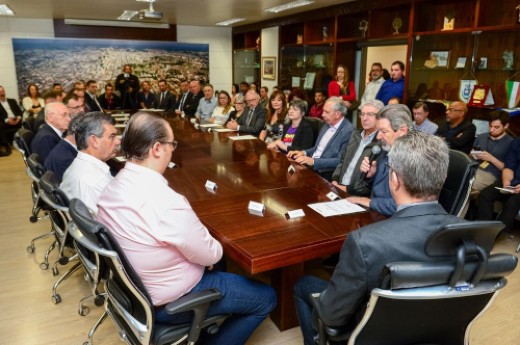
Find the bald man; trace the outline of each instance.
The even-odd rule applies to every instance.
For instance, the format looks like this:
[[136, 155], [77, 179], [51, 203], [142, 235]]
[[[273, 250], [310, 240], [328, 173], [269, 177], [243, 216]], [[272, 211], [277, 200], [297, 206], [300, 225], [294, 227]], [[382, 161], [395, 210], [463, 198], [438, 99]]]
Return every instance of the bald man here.
[[31, 144], [31, 151], [38, 154], [43, 162], [45, 161], [52, 149], [62, 140], [63, 134], [67, 130], [71, 117], [68, 109], [62, 102], [54, 102], [46, 105], [45, 110], [45, 122], [38, 131]]
[[457, 101], [450, 104], [446, 111], [446, 124], [444, 127], [440, 127], [437, 134], [443, 138], [451, 149], [462, 151], [467, 154], [471, 151], [476, 134], [476, 127], [466, 116], [468, 109], [465, 103]]

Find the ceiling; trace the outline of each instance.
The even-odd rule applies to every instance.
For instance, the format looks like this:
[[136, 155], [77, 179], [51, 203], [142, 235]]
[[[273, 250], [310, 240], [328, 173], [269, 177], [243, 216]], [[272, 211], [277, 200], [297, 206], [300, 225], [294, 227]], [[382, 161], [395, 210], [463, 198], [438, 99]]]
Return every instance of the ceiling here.
[[[275, 14], [265, 12], [264, 9], [284, 4], [293, 0], [156, 0], [154, 4], [154, 10], [164, 12], [162, 22], [180, 25], [213, 26], [218, 22], [224, 21], [233, 18], [246, 18], [246, 20], [231, 26], [237, 26], [249, 24], [284, 16], [356, 0], [315, 0], [314, 4], [309, 5]], [[148, 8], [148, 3], [134, 0], [0, 0], [0, 3], [7, 3], [19, 18], [89, 19], [104, 20], [114, 20], [125, 10], [133, 10], [137, 11]]]

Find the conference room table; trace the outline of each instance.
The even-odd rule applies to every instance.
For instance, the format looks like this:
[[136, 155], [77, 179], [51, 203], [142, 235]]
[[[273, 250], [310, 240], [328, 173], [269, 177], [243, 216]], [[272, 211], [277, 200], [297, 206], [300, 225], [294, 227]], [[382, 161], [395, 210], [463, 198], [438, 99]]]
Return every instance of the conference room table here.
[[[277, 293], [278, 301], [277, 307], [271, 314], [271, 318], [281, 331], [298, 325], [293, 296], [293, 286], [297, 279], [304, 274], [304, 262], [339, 252], [348, 233], [365, 225], [385, 219], [379, 213], [370, 210], [348, 215], [324, 217], [307, 206], [312, 203], [330, 201], [327, 195], [331, 191], [344, 198], [346, 194], [308, 168], [292, 162], [282, 153], [267, 149], [265, 143], [259, 139], [235, 140], [231, 138], [246, 134], [235, 132], [220, 133], [206, 128], [197, 128], [188, 120], [171, 114], [166, 116], [171, 125], [178, 145], [172, 156], [175, 167], [167, 169], [164, 175], [170, 187], [187, 198], [195, 212], [213, 236], [222, 243], [226, 257], [234, 262], [251, 275], [266, 272], [270, 272], [271, 284]], [[249, 212], [248, 206], [250, 201], [261, 203], [266, 207], [262, 215]], [[292, 219], [286, 216], [288, 211], [302, 209], [306, 216]], [[218, 186], [214, 190], [206, 188], [206, 181], [214, 182]], [[287, 171], [291, 165], [295, 168], [294, 172]]]

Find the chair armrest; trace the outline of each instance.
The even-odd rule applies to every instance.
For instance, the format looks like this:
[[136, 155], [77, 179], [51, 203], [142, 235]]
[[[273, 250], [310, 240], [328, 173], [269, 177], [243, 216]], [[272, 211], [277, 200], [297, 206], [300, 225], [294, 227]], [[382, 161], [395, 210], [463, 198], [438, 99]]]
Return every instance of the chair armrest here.
[[345, 326], [340, 326], [334, 327], [324, 324], [322, 320], [321, 320], [317, 311], [318, 310], [317, 306], [319, 299], [320, 293], [313, 293], [310, 297], [313, 308], [313, 326], [318, 332], [318, 338], [316, 339], [319, 345], [326, 345], [328, 340], [337, 341], [341, 341], [346, 340], [351, 336], [352, 331], [349, 327]]
[[165, 306], [165, 311], [169, 314], [173, 314], [186, 311], [193, 311], [193, 317], [187, 339], [189, 344], [194, 343], [199, 339], [199, 336], [205, 320], [207, 311], [211, 302], [222, 298], [222, 295], [220, 291], [216, 289], [209, 289], [202, 291], [188, 294], [175, 301], [170, 303]]
[[167, 304], [164, 308], [168, 314], [173, 314], [177, 313], [196, 309], [205, 304], [209, 305], [212, 301], [217, 300], [222, 298], [221, 292], [216, 289], [209, 289], [203, 291], [192, 293], [187, 294], [172, 302]]

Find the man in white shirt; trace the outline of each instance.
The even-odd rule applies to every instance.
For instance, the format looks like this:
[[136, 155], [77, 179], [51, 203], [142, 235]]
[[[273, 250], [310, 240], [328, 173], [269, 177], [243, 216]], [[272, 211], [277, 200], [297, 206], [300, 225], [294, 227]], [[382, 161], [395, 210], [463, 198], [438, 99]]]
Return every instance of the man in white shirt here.
[[370, 74], [371, 81], [366, 85], [364, 93], [361, 100], [361, 105], [371, 100], [375, 100], [375, 98], [385, 80], [383, 77], [383, 68], [381, 63], [376, 62], [372, 64]]
[[116, 155], [119, 150], [120, 140], [116, 129], [110, 116], [99, 112], [87, 113], [76, 132], [76, 143], [79, 151], [77, 156], [63, 175], [63, 181], [60, 187], [70, 199], [77, 198], [83, 201], [92, 211], [97, 212], [97, 202], [101, 193], [109, 182], [113, 179], [109, 167], [105, 162]]
[[23, 112], [15, 99], [6, 98], [5, 89], [0, 85], [0, 145], [5, 147], [5, 152], [0, 151], [0, 156], [8, 155], [11, 153], [11, 149], [10, 144], [13, 140], [14, 134], [21, 126], [21, 121]]

